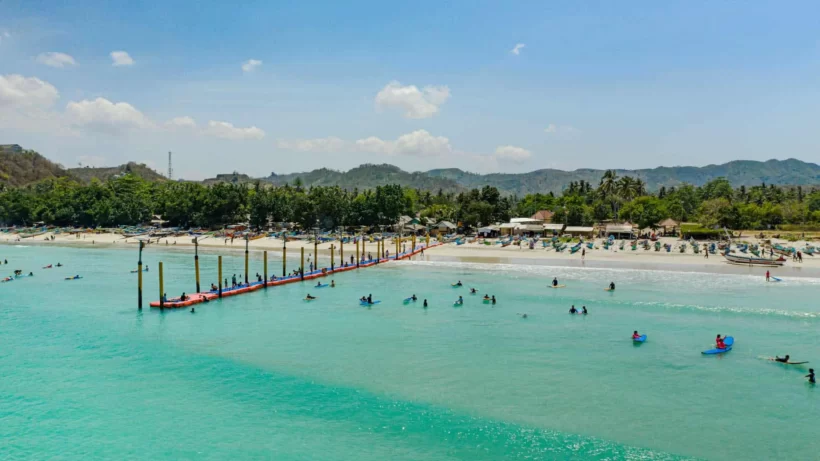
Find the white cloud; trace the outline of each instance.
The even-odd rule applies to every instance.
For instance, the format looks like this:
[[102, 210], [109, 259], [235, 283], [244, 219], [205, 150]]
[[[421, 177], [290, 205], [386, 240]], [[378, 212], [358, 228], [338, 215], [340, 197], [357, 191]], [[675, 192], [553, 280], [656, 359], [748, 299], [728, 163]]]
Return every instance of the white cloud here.
[[356, 150], [363, 152], [376, 153], [390, 155], [403, 155], [425, 157], [445, 155], [452, 153], [453, 150], [448, 138], [441, 136], [434, 136], [425, 130], [418, 130], [401, 136], [394, 141], [386, 141], [376, 137], [371, 137], [355, 141]]
[[382, 140], [379, 138], [371, 136], [371, 137], [358, 140], [355, 143], [356, 150], [361, 152], [390, 154], [392, 147], [391, 142]]
[[8, 75], [0, 75], [0, 109], [7, 107], [19, 108], [32, 107], [50, 107], [59, 97], [59, 93], [55, 87], [50, 84], [35, 77], [24, 77], [18, 74], [12, 74]]
[[426, 156], [433, 156], [452, 153], [452, 148], [447, 137], [439, 136], [434, 136], [425, 130], [418, 130], [411, 133], [400, 136], [395, 143], [394, 153], [401, 155]]
[[516, 55], [520, 55], [521, 50], [526, 47], [526, 45], [522, 43], [517, 43], [511, 51], [510, 49], [510, 53]]
[[221, 138], [235, 140], [254, 139], [258, 140], [264, 138], [266, 132], [254, 126], [247, 128], [234, 127], [234, 125], [228, 122], [220, 121], [209, 121], [208, 126], [203, 133]]
[[497, 159], [506, 160], [513, 162], [523, 162], [531, 158], [532, 154], [529, 150], [519, 147], [509, 145], [505, 146], [498, 146], [496, 149], [494, 154]]
[[405, 117], [414, 119], [429, 118], [439, 112], [439, 108], [450, 98], [450, 89], [446, 86], [426, 86], [421, 90], [414, 85], [404, 86], [396, 80], [388, 84], [376, 95], [375, 102], [377, 108], [397, 108], [405, 111]]
[[174, 129], [196, 129], [197, 125], [194, 119], [188, 116], [184, 116], [180, 117], [176, 117], [166, 122], [165, 125], [167, 128]]
[[254, 70], [262, 65], [262, 61], [261, 60], [249, 59], [249, 60], [243, 63], [241, 67], [243, 71], [247, 73], [250, 72], [254, 71]]
[[545, 128], [544, 132], [551, 136], [569, 138], [576, 136], [580, 134], [580, 130], [572, 126], [568, 125], [557, 125], [551, 123]]
[[59, 52], [46, 52], [37, 56], [36, 60], [40, 63], [51, 67], [60, 68], [75, 66], [78, 64], [73, 57], [67, 54]]
[[277, 140], [277, 148], [290, 151], [298, 152], [321, 153], [340, 153], [344, 151], [348, 148], [348, 144], [340, 138], [331, 136], [326, 138], [308, 139], [284, 140]]
[[123, 66], [131, 66], [135, 64], [135, 62], [129, 54], [125, 51], [113, 51], [109, 54], [112, 59], [112, 65], [116, 67]]
[[85, 100], [78, 102], [69, 102], [66, 108], [66, 117], [72, 125], [110, 134], [121, 134], [130, 130], [148, 128], [153, 127], [153, 123], [141, 112], [129, 104], [124, 102], [114, 103], [104, 98], [97, 98], [93, 100]]

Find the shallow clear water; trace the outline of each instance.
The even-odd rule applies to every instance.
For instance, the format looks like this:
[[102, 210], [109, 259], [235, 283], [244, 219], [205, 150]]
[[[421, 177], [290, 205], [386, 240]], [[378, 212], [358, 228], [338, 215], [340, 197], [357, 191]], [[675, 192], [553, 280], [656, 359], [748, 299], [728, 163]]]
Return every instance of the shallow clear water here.
[[[197, 306], [197, 312], [136, 310], [135, 250], [53, 248], [0, 246], [0, 258], [10, 259], [0, 276], [19, 268], [37, 275], [0, 286], [0, 459], [314, 459], [318, 460], [523, 459], [817, 459], [820, 390], [805, 383], [806, 367], [786, 367], [763, 359], [779, 353], [820, 365], [819, 310], [820, 280], [804, 278], [766, 285], [759, 276], [420, 262], [403, 262], [334, 276], [338, 288], [310, 288], [310, 283], [288, 285]], [[168, 296], [194, 291], [192, 255], [147, 250], [146, 303], [158, 297], [156, 261], [164, 260]], [[718, 332], [736, 337], [735, 349], [722, 356], [701, 356]], [[212, 250], [201, 255], [203, 288], [216, 280], [216, 257]], [[460, 280], [500, 299], [494, 308], [449, 283]], [[225, 277], [243, 272], [242, 253], [225, 253]], [[360, 307], [355, 299], [370, 293], [383, 302], [369, 309]], [[429, 300], [430, 308], [401, 304], [412, 293]], [[629, 337], [635, 328], [648, 335], [647, 343], [635, 347]], [[588, 306], [590, 316], [568, 316], [569, 305]], [[544, 288], [555, 274], [568, 287], [556, 290]], [[67, 267], [42, 271], [39, 267], [60, 261]], [[602, 290], [613, 279], [619, 288], [614, 294]], [[271, 258], [269, 269], [281, 273], [281, 262]], [[462, 308], [451, 305], [460, 293], [467, 300]], [[301, 300], [308, 292], [320, 298], [308, 304]], [[257, 254], [250, 272], [263, 271]], [[83, 280], [63, 281], [63, 276], [82, 274]]]

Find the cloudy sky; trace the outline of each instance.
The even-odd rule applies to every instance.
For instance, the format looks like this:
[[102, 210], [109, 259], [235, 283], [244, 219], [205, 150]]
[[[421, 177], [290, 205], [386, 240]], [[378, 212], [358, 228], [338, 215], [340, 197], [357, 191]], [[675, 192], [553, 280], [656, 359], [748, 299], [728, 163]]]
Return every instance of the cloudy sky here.
[[196, 179], [236, 170], [256, 176], [325, 167], [347, 169], [363, 163], [392, 163], [410, 171], [453, 166], [476, 172], [520, 172], [543, 168], [633, 168], [666, 165], [702, 165], [740, 159], [795, 158], [818, 161], [818, 110], [820, 106], [820, 6], [817, 2], [611, 1], [551, 2], [544, 1], [270, 2], [145, 1], [139, 2], [7, 0], [0, 2], [0, 143], [19, 143], [65, 165], [116, 165], [132, 159], [165, 170], [168, 150], [173, 151], [176, 176]]

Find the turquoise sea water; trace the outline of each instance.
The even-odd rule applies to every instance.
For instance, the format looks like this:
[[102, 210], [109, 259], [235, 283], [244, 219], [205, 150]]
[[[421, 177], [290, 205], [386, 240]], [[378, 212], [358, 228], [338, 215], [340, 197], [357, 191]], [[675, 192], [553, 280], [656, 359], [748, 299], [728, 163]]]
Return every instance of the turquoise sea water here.
[[[146, 251], [145, 310], [136, 310], [135, 250], [0, 246], [0, 256], [11, 263], [0, 267], [0, 276], [18, 268], [36, 275], [0, 286], [0, 459], [276, 459], [280, 460], [711, 459], [817, 459], [819, 455], [820, 390], [804, 382], [808, 367], [790, 367], [769, 362], [763, 358], [782, 353], [820, 365], [820, 279], [790, 278], [779, 284], [764, 284], [760, 276], [426, 262], [403, 262], [334, 276], [338, 288], [311, 289], [310, 283], [288, 285], [197, 306], [195, 315], [185, 310], [158, 312], [146, 304], [158, 297], [156, 261], [165, 261], [168, 296], [194, 291], [193, 258], [189, 253]], [[735, 349], [722, 356], [701, 356], [718, 332], [736, 337]], [[500, 299], [494, 308], [449, 283], [460, 280]], [[202, 254], [202, 287], [216, 281], [216, 255]], [[243, 272], [242, 254], [225, 254], [225, 277]], [[357, 298], [370, 293], [383, 302], [369, 309], [358, 306]], [[429, 309], [400, 302], [412, 293], [430, 301]], [[635, 328], [649, 337], [645, 344], [634, 346], [629, 337]], [[588, 306], [590, 316], [569, 316], [569, 305]], [[567, 289], [544, 288], [556, 274]], [[613, 279], [619, 288], [613, 294], [602, 290]], [[67, 267], [44, 270], [39, 267], [60, 261]], [[307, 292], [320, 298], [310, 304], [301, 301]], [[460, 293], [466, 300], [464, 307], [451, 306]], [[256, 254], [250, 272], [263, 271]], [[280, 263], [271, 257], [270, 270], [282, 271]], [[78, 272], [84, 280], [63, 281]]]

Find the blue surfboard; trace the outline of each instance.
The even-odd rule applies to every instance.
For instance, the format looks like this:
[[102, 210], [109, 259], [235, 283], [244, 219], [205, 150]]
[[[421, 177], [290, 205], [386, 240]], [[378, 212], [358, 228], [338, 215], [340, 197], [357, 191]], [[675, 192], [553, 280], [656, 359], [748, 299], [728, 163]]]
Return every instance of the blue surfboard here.
[[366, 301], [361, 301], [360, 299], [360, 305], [365, 306], [378, 304], [382, 301], [379, 300], [376, 300], [371, 303], [369, 303]]
[[645, 342], [647, 338], [646, 334], [642, 335], [637, 338], [633, 338], [633, 341], [636, 342]]
[[718, 348], [708, 350], [701, 353], [707, 355], [721, 354], [732, 350], [732, 348], [734, 341], [733, 337], [728, 336], [724, 338], [724, 343], [727, 347], [724, 349], [716, 349]]

